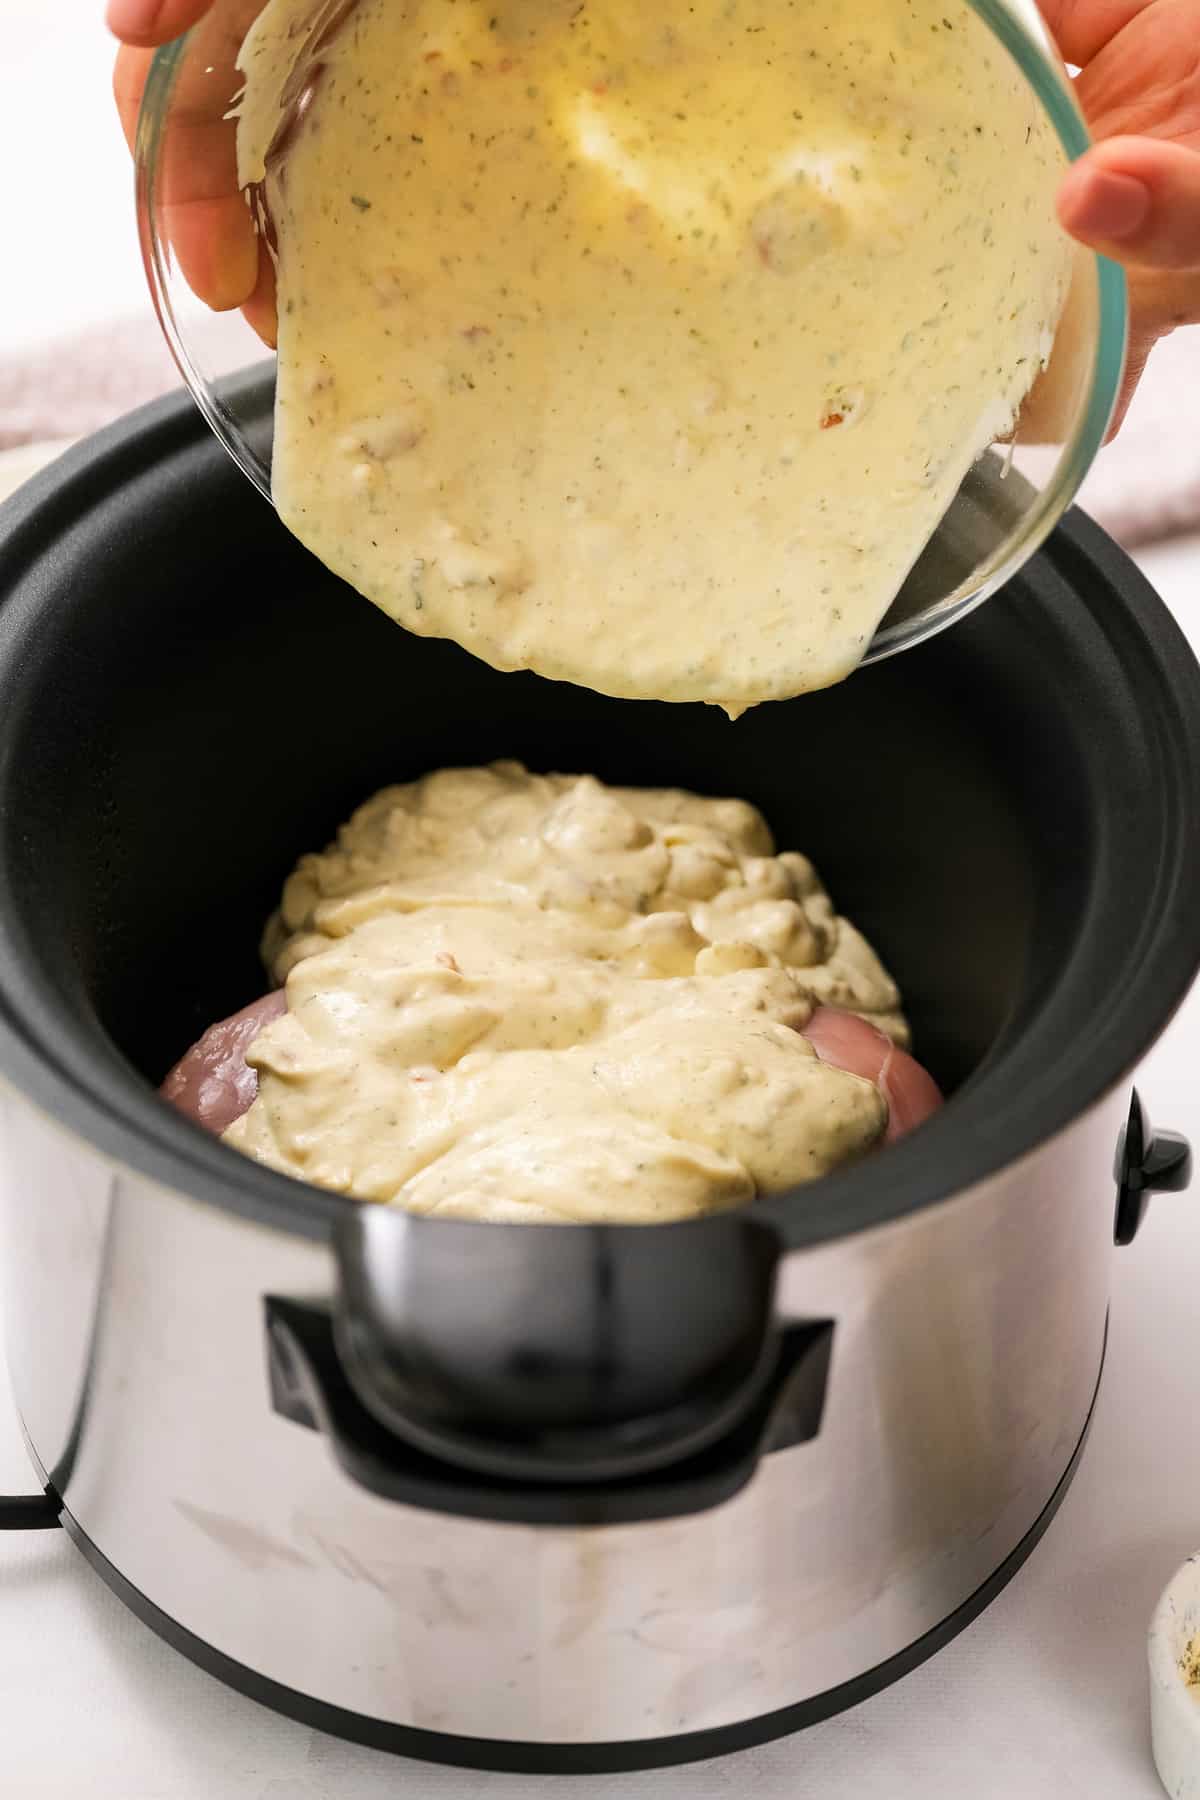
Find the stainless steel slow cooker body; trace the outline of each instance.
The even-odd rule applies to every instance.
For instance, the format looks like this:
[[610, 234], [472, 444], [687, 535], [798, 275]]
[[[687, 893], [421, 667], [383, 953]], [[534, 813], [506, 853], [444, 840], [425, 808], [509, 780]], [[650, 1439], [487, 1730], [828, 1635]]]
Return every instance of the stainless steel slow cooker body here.
[[[718, 1752], [824, 1716], [904, 1672], [974, 1616], [1030, 1550], [1074, 1470], [1100, 1376], [1113, 1237], [1131, 1235], [1150, 1189], [1184, 1182], [1187, 1150], [1131, 1112], [1127, 1076], [1185, 992], [1200, 958], [1200, 671], [1162, 605], [1101, 533], [1076, 517], [1013, 587], [948, 637], [826, 693], [729, 722], [705, 709], [631, 705], [484, 668], [451, 646], [408, 638], [311, 562], [225, 461], [185, 402], [152, 408], [74, 453], [0, 513], [0, 1172], [8, 1345], [15, 1395], [47, 1499], [0, 1510], [0, 1524], [60, 1521], [131, 1606], [196, 1660], [262, 1700], [329, 1729], [423, 1755], [530, 1769], [630, 1767]], [[839, 901], [879, 943], [905, 987], [921, 1052], [953, 1094], [934, 1122], [860, 1167], [731, 1217], [654, 1229], [460, 1225], [353, 1205], [245, 1163], [160, 1106], [150, 1086], [200, 1027], [257, 991], [256, 936], [284, 871], [372, 788], [441, 763], [499, 757], [747, 795], [818, 862]]]

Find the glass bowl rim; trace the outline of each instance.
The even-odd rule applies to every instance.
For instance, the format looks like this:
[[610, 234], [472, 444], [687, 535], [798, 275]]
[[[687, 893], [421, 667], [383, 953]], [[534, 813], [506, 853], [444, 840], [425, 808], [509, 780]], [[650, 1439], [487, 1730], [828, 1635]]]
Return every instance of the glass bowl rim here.
[[[1005, 549], [939, 601], [889, 625], [885, 616], [873, 635], [860, 666], [883, 660], [926, 640], [967, 616], [1004, 585], [1045, 541], [1073, 501], [1107, 435], [1123, 379], [1128, 337], [1128, 293], [1123, 270], [1107, 258], [1088, 252], [1096, 277], [1096, 329], [1086, 397], [1050, 478], [1018, 526], [1007, 534]], [[270, 474], [220, 390], [195, 363], [171, 302], [170, 247], [158, 229], [157, 180], [162, 139], [168, 121], [173, 90], [193, 34], [189, 31], [154, 52], [141, 101], [134, 144], [138, 229], [144, 267], [155, 313], [171, 354], [198, 409], [227, 453], [270, 503], [272, 499]], [[1092, 140], [1068, 74], [1033, 0], [1019, 12], [1023, 0], [965, 0], [1017, 64], [1050, 122], [1070, 163], [1089, 150]]]

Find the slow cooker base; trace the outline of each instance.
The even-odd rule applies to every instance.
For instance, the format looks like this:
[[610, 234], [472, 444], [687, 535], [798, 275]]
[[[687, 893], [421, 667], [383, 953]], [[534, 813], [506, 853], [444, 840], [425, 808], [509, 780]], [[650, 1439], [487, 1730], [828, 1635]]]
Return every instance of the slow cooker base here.
[[491, 1771], [531, 1774], [599, 1774], [639, 1771], [717, 1757], [788, 1735], [851, 1708], [905, 1676], [955, 1638], [997, 1597], [1031, 1554], [1052, 1521], [1077, 1471], [1092, 1423], [1107, 1343], [1107, 1323], [1097, 1383], [1079, 1441], [1051, 1498], [1027, 1534], [985, 1582], [963, 1604], [906, 1649], [853, 1679], [807, 1700], [734, 1725], [660, 1738], [596, 1743], [534, 1743], [452, 1735], [393, 1724], [332, 1705], [275, 1682], [220, 1652], [163, 1612], [116, 1569], [64, 1509], [61, 1522], [84, 1555], [124, 1604], [169, 1644], [202, 1669], [244, 1695], [311, 1728], [378, 1749], [425, 1761]]

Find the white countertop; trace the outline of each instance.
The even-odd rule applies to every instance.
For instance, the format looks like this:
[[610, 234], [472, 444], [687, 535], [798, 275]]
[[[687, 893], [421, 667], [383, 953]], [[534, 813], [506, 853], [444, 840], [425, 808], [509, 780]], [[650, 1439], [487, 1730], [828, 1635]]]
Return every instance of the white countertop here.
[[[1200, 1379], [1196, 1364], [1197, 1287], [1200, 1280], [1200, 1183], [1194, 1194], [1156, 1199], [1136, 1244], [1116, 1254], [1108, 1361], [1090, 1442], [1076, 1480], [1044, 1542], [994, 1605], [945, 1651], [896, 1686], [852, 1711], [796, 1737], [707, 1764], [576, 1784], [433, 1768], [350, 1746], [275, 1716], [193, 1668], [127, 1612], [60, 1533], [0, 1537], [0, 1795], [33, 1800], [377, 1800], [404, 1792], [428, 1800], [498, 1800], [571, 1791], [636, 1800], [953, 1800], [1162, 1800], [1149, 1756], [1145, 1635], [1158, 1594], [1175, 1567], [1200, 1544]], [[1200, 1151], [1200, 996], [1197, 989], [1142, 1069], [1137, 1081], [1154, 1122], [1191, 1133]], [[1145, 553], [1140, 559], [1200, 648], [1200, 538]], [[29, 1492], [31, 1476], [5, 1396], [0, 1393], [0, 1491]]]

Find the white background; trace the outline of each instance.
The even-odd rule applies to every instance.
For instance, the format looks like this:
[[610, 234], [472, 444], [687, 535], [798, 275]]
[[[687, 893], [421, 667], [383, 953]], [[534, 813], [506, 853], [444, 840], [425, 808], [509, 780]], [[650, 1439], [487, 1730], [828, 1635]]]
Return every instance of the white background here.
[[140, 312], [154, 330], [138, 254], [129, 163], [110, 96], [111, 42], [102, 22], [103, 0], [0, 0], [0, 189], [3, 229], [0, 257], [0, 354], [109, 317]]
[[[0, 1540], [0, 1795], [13, 1800], [373, 1800], [405, 1794], [440, 1800], [500, 1800], [570, 1791], [625, 1800], [905, 1800], [934, 1795], [980, 1800], [1152, 1800], [1159, 1790], [1148, 1755], [1144, 1637], [1157, 1594], [1177, 1564], [1200, 1545], [1200, 1363], [1197, 1328], [1200, 1281], [1200, 1197], [1158, 1199], [1136, 1245], [1116, 1256], [1109, 1362], [1090, 1445], [1078, 1478], [1044, 1544], [992, 1609], [941, 1656], [874, 1701], [799, 1737], [704, 1766], [569, 1784], [428, 1768], [341, 1744], [275, 1717], [226, 1690], [175, 1655], [120, 1606], [59, 1534]], [[127, 163], [108, 97], [109, 47], [100, 20], [101, 0], [0, 0], [0, 165], [3, 169], [4, 250], [0, 265], [0, 355], [122, 313], [149, 318], [136, 249]], [[1138, 1078], [1153, 1119], [1199, 1137], [1200, 995], [1178, 1017]], [[1142, 560], [1200, 645], [1200, 540], [1149, 552]], [[27, 1491], [32, 1479], [0, 1388], [0, 1491]]]

